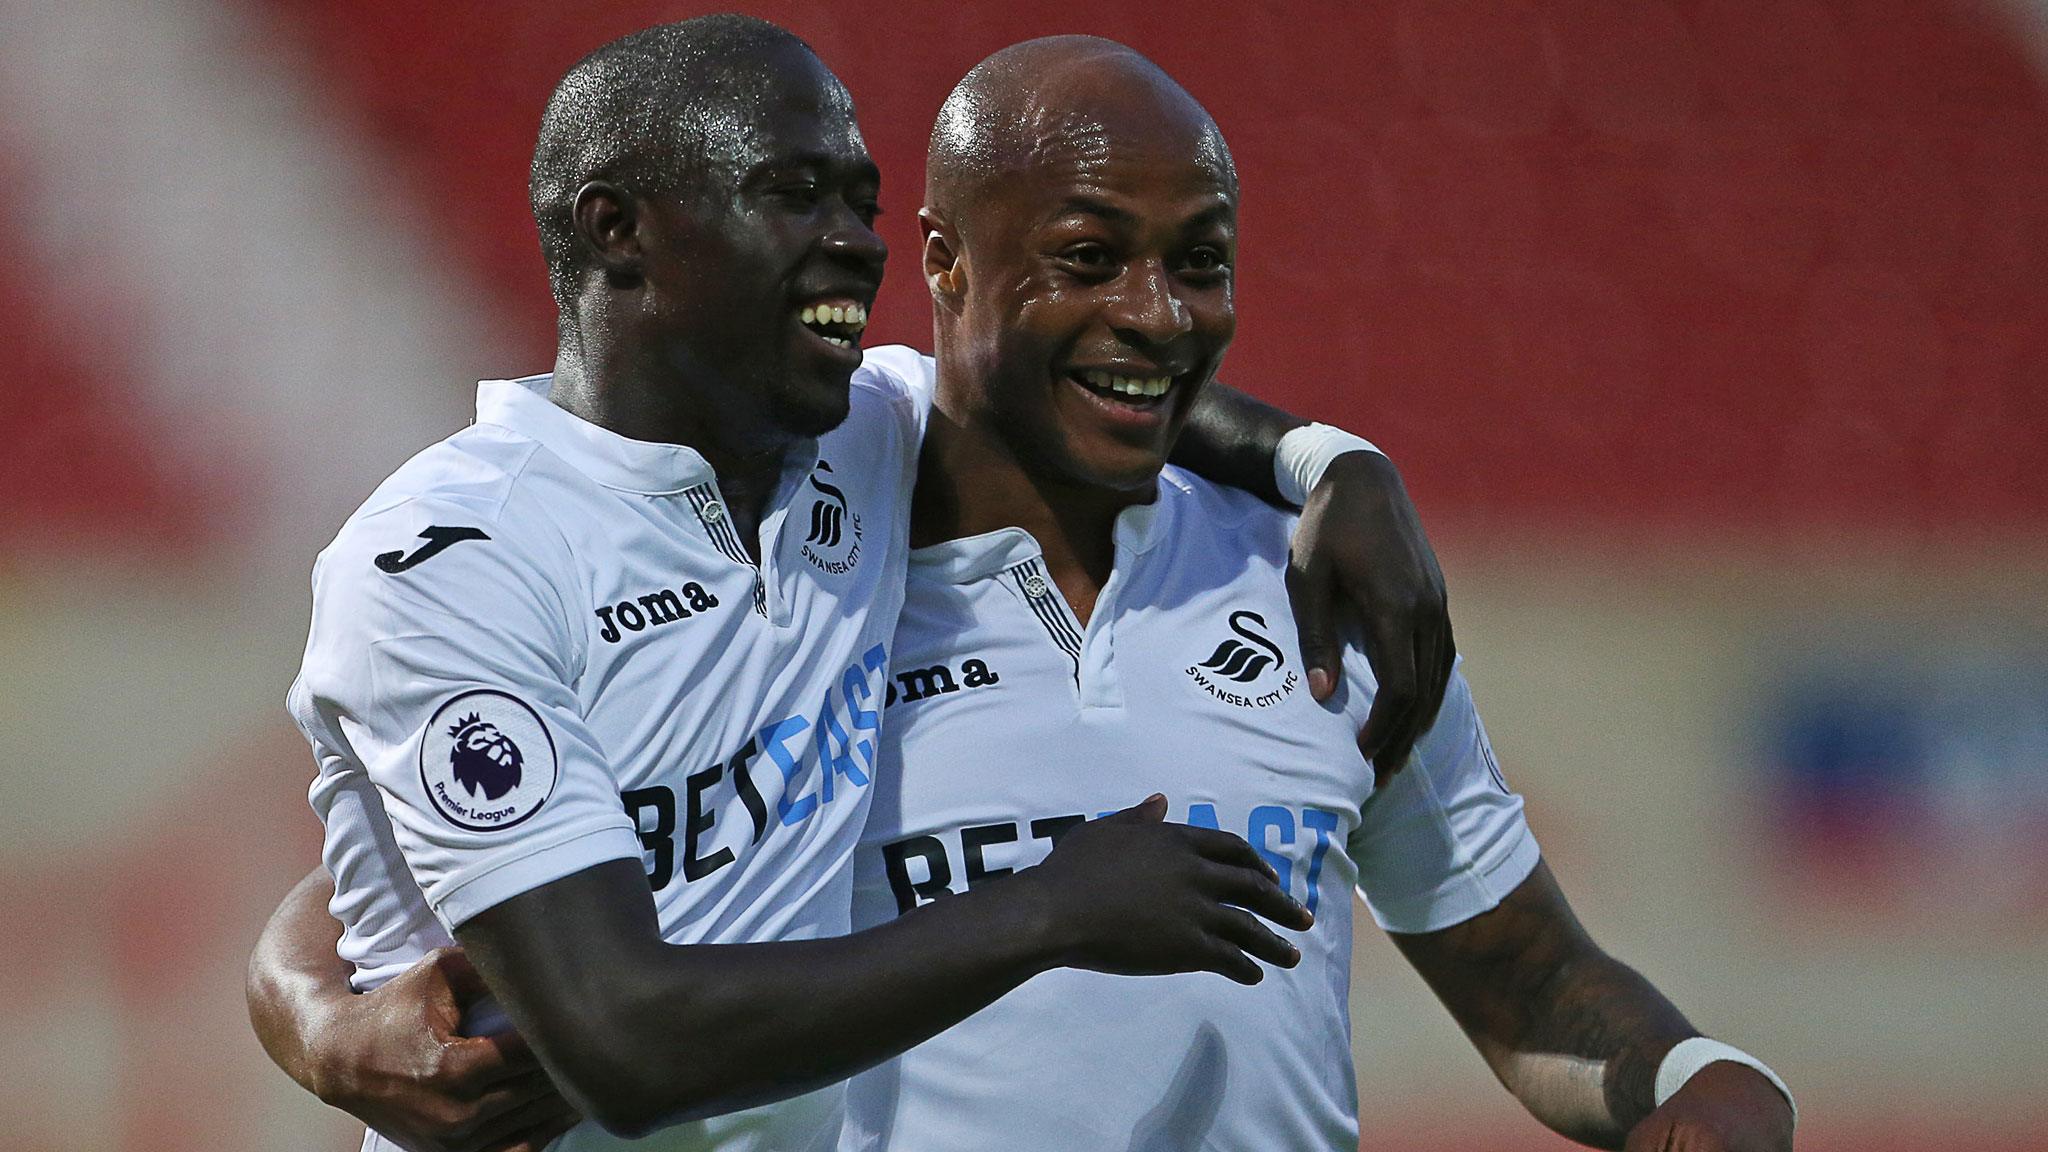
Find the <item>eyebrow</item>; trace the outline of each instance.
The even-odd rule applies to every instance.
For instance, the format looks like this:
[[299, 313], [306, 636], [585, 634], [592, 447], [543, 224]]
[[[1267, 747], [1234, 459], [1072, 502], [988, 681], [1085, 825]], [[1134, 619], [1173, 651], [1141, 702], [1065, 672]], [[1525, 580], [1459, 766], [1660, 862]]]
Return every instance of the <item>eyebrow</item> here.
[[[1077, 213], [1093, 215], [1115, 223], [1130, 223], [1136, 219], [1133, 213], [1106, 201], [1083, 194], [1075, 194], [1065, 198], [1051, 218]], [[1228, 220], [1234, 216], [1235, 205], [1226, 199], [1217, 202], [1193, 216], [1186, 222], [1187, 226], [1197, 227]]]
[[746, 174], [748, 179], [759, 178], [767, 174], [788, 172], [797, 169], [814, 170], [823, 173], [838, 173], [842, 171], [852, 180], [880, 183], [881, 173], [870, 157], [864, 157], [856, 161], [817, 151], [804, 151], [766, 158], [753, 165]]

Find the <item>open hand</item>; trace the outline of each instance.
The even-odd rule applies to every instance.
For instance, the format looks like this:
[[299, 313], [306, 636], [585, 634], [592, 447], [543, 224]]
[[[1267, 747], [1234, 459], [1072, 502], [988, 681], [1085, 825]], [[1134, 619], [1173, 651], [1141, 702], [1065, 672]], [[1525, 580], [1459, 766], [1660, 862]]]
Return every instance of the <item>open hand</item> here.
[[1671, 1098], [1631, 1129], [1624, 1152], [1789, 1152], [1793, 1147], [1793, 1114], [1788, 1101], [1769, 1080], [1745, 1065], [1722, 1061], [1702, 1067]]
[[487, 995], [485, 986], [459, 948], [434, 951], [378, 989], [354, 998], [328, 1021], [312, 1044], [320, 1055], [313, 1088], [324, 1102], [346, 1111], [410, 1152], [537, 1152], [581, 1119], [559, 1094], [521, 1036], [515, 1032], [469, 1037], [458, 1034], [465, 1009]]
[[1299, 963], [1300, 952], [1259, 919], [1290, 929], [1307, 930], [1314, 918], [1277, 885], [1274, 873], [1243, 838], [1217, 830], [1164, 822], [1167, 800], [1157, 794], [1136, 806], [1079, 826], [1065, 834], [1043, 864], [1017, 875], [1041, 886], [1041, 895], [1050, 902], [1057, 957], [1069, 966], [1128, 976], [1211, 970], [1244, 984], [1258, 984], [1264, 977], [1258, 961], [1289, 969]]
[[1352, 613], [1365, 625], [1366, 655], [1379, 686], [1358, 743], [1381, 782], [1404, 765], [1415, 744], [1434, 721], [1443, 699], [1456, 655], [1442, 573], [1396, 468], [1382, 455], [1363, 451], [1343, 454], [1333, 461], [1303, 507], [1292, 545], [1287, 579], [1311, 692], [1318, 701], [1329, 698], [1341, 676], [1339, 620]]

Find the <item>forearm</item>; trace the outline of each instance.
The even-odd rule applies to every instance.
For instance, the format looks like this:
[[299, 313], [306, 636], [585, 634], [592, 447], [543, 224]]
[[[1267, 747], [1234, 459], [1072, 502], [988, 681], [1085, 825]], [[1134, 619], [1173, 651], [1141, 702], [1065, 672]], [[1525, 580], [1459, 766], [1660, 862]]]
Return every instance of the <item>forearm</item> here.
[[1437, 993], [1501, 1081], [1538, 1120], [1567, 1137], [1599, 1147], [1621, 1148], [1629, 1130], [1653, 1110], [1656, 1066], [1673, 1045], [1697, 1033], [1673, 1004], [1640, 974], [1602, 951], [1583, 931], [1544, 865], [1494, 910], [1445, 932], [1394, 939]]
[[1697, 1034], [1674, 1005], [1639, 973], [1598, 950], [1567, 963], [1552, 984], [1531, 998], [1516, 1041], [1479, 1045], [1502, 1082], [1536, 1118], [1562, 1134], [1599, 1147], [1621, 1148], [1630, 1130], [1656, 1108], [1653, 1089], [1658, 1063], [1675, 1044]]
[[1199, 394], [1170, 456], [1171, 462], [1216, 482], [1245, 490], [1275, 504], [1282, 501], [1274, 479], [1274, 456], [1282, 435], [1308, 422], [1214, 380]]
[[[1020, 875], [921, 907], [889, 923], [851, 936], [764, 944], [635, 946], [610, 955], [549, 948], [547, 935], [491, 924], [489, 910], [458, 932], [476, 964], [572, 1103], [616, 1134], [638, 1135], [657, 1127], [787, 1098], [846, 1078], [916, 1044], [976, 1011], [1056, 961], [1048, 940], [1044, 910]], [[618, 939], [646, 940], [645, 909], [621, 910], [634, 922], [595, 926]], [[545, 901], [577, 899], [573, 890], [539, 892], [517, 915], [536, 921], [550, 917]], [[549, 993], [562, 986], [586, 990], [574, 998]]]
[[300, 1085], [316, 1095], [321, 1094], [319, 1054], [320, 1027], [333, 1011], [351, 1000], [349, 981], [352, 969], [337, 953], [342, 926], [327, 913], [326, 904], [334, 889], [325, 871], [317, 867], [295, 886], [269, 920], [250, 957], [244, 989], [251, 1023], [268, 1056]]

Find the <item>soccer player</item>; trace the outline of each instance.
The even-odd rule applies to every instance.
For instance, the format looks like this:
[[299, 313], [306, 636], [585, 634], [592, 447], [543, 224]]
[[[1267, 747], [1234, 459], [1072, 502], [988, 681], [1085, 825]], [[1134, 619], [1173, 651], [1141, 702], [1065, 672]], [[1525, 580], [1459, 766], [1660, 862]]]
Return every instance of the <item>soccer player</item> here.
[[[554, 374], [479, 386], [478, 423], [401, 467], [350, 520], [316, 565], [314, 623], [290, 704], [321, 765], [313, 791], [354, 981], [371, 988], [457, 939], [570, 1102], [596, 1120], [569, 1133], [575, 1148], [669, 1124], [672, 1146], [795, 1149], [828, 1146], [839, 1132], [841, 1082], [1050, 968], [1076, 965], [1119, 974], [1213, 970], [1250, 984], [1297, 954], [1257, 918], [1300, 930], [1310, 921], [1241, 838], [1163, 822], [1157, 798], [1075, 831], [1041, 869], [867, 932], [848, 936], [852, 850], [871, 797], [890, 636], [901, 600], [910, 484], [930, 397], [906, 374], [862, 366], [857, 341], [885, 254], [871, 227], [877, 183], [843, 89], [800, 41], [764, 22], [721, 16], [652, 30], [608, 45], [574, 68], [551, 99], [534, 160], [533, 197], [563, 323]], [[486, 1143], [531, 1138], [567, 1117], [524, 1089], [535, 1077], [508, 1039], [476, 1087], [510, 1107], [465, 1135]], [[1212, 417], [1207, 458], [1272, 488], [1272, 442], [1288, 421], [1240, 406]], [[1367, 521], [1414, 548], [1399, 512]], [[1167, 384], [1178, 390], [1214, 372], [1210, 362]], [[1448, 645], [1408, 660], [1424, 677]]]
[[1126, 989], [1087, 972], [1052, 972], [853, 1082], [846, 1148], [1356, 1149], [1359, 1143], [1347, 1004], [1353, 886], [1510, 1090], [1545, 1125], [1601, 1147], [1769, 1152], [1790, 1147], [1793, 1111], [1781, 1082], [1753, 1058], [1701, 1038], [1653, 985], [1593, 944], [1553, 880], [1500, 772], [1461, 675], [1405, 771], [1379, 785], [1350, 738], [1376, 691], [1369, 669], [1352, 659], [1336, 696], [1319, 702], [1301, 688], [1301, 653], [1284, 626], [1290, 514], [1165, 464], [1191, 396], [1079, 396], [1056, 380], [1066, 363], [1113, 378], [1205, 377], [1232, 337], [1237, 177], [1221, 133], [1201, 106], [1147, 59], [1111, 41], [1060, 36], [1011, 47], [977, 66], [953, 91], [931, 133], [922, 266], [935, 305], [936, 405], [914, 504], [912, 559], [872, 813], [856, 857], [856, 927], [886, 923], [1028, 871], [1067, 833], [1135, 787], [1173, 796], [1172, 819], [1243, 834], [1317, 918], [1297, 965], [1246, 991], [1203, 976], [1171, 976]]
[[[1060, 37], [999, 52], [961, 82], [932, 135], [924, 265], [937, 313], [937, 399], [917, 494], [910, 582], [898, 631], [872, 813], [856, 857], [856, 924], [883, 924], [1014, 882], [1133, 786], [1172, 793], [1190, 824], [1243, 830], [1292, 892], [1320, 912], [1297, 967], [1246, 991], [1195, 975], [1125, 985], [1085, 972], [1050, 972], [906, 1054], [855, 1078], [845, 1148], [1356, 1148], [1357, 1135], [1346, 1016], [1352, 883], [1505, 1083], [1546, 1125], [1596, 1146], [1760, 1151], [1790, 1147], [1792, 1108], [1780, 1082], [1754, 1058], [1700, 1037], [1654, 988], [1590, 941], [1543, 864], [1459, 677], [1408, 770], [1380, 787], [1350, 738], [1376, 687], [1355, 659], [1330, 702], [1315, 701], [1296, 676], [1303, 654], [1285, 635], [1288, 515], [1163, 463], [1198, 389], [1231, 338], [1236, 179], [1223, 140], [1202, 108], [1142, 57], [1105, 41]], [[1067, 365], [1104, 380], [1175, 379], [1160, 397], [1110, 387], [1083, 398], [1063, 379]], [[911, 357], [881, 353], [906, 375], [929, 369]], [[403, 1028], [381, 1041], [402, 1050]]]

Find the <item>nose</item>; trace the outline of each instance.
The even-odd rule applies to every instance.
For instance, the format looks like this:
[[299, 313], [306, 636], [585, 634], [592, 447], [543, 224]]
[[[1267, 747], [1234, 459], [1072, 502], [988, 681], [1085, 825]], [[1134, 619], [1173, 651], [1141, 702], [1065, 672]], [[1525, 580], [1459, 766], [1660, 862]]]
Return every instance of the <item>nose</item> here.
[[1193, 330], [1193, 319], [1188, 305], [1176, 294], [1171, 276], [1162, 261], [1148, 260], [1127, 267], [1109, 312], [1110, 325], [1125, 339], [1138, 344], [1162, 345]]
[[841, 204], [838, 209], [822, 242], [825, 251], [838, 260], [879, 271], [886, 261], [888, 253], [887, 243], [861, 217], [851, 206]]

